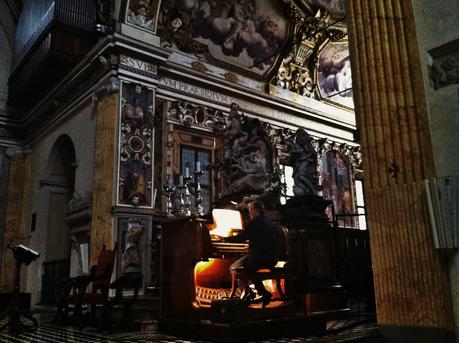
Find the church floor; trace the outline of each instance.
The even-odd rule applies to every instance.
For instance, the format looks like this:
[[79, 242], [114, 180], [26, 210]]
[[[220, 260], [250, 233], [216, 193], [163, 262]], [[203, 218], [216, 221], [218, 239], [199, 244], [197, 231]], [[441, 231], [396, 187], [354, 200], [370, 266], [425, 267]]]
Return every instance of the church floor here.
[[[94, 342], [109, 343], [120, 343], [137, 342], [141, 343], [152, 342], [176, 342], [205, 343], [205, 341], [199, 340], [187, 340], [158, 333], [156, 321], [148, 321], [144, 326], [144, 330], [138, 332], [102, 334], [93, 329], [86, 329], [80, 330], [70, 327], [63, 327], [49, 324], [49, 315], [38, 314], [34, 316], [39, 320], [38, 329], [34, 332], [29, 332], [15, 336], [4, 331], [0, 332], [0, 343], [17, 343], [36, 342], [59, 343], [67, 342], [84, 343]], [[327, 334], [320, 337], [308, 337], [265, 339], [251, 342], [264, 342], [268, 343], [273, 342], [315, 342], [319, 343], [338, 342], [383, 342], [379, 336], [375, 322], [368, 317], [362, 316], [354, 316], [346, 319], [331, 321], [327, 324]]]

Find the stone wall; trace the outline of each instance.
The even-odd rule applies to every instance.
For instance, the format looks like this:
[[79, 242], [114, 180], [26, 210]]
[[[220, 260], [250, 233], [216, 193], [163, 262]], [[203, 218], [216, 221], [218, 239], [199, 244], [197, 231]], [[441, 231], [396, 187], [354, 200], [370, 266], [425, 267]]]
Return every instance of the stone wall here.
[[[426, 0], [418, 0], [413, 2], [415, 17], [416, 31], [418, 39], [423, 76], [428, 109], [435, 167], [437, 176], [459, 175], [459, 141], [458, 137], [459, 127], [459, 80], [446, 86], [436, 89], [430, 73], [432, 62], [437, 63], [450, 56], [456, 56], [456, 73], [459, 73], [459, 25], [459, 2], [455, 0], [432, 1]], [[453, 251], [449, 256], [449, 272], [455, 321], [456, 336], [459, 340], [459, 253]], [[452, 42], [452, 49], [443, 48]]]

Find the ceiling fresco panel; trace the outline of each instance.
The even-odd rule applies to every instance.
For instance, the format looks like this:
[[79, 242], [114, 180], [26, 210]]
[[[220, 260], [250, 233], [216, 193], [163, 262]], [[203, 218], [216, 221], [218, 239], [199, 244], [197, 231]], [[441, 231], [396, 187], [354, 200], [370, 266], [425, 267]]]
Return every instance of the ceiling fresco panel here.
[[[215, 0], [211, 1], [203, 0], [192, 1], [186, 0], [176, 0], [173, 5], [166, 9], [164, 27], [176, 43], [180, 50], [188, 52], [202, 52], [209, 61], [238, 71], [242, 73], [260, 78], [266, 77], [273, 69], [278, 62], [280, 53], [287, 43], [290, 35], [290, 24], [277, 1], [255, 0], [237, 0], [231, 1]], [[186, 45], [183, 40], [188, 40]]]

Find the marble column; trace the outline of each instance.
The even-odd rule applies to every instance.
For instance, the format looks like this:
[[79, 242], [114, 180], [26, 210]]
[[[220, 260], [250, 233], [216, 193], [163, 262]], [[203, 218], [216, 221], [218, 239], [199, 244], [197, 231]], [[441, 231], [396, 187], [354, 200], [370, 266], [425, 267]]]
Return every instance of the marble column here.
[[18, 240], [28, 236], [29, 232], [29, 221], [28, 212], [30, 200], [29, 191], [31, 172], [31, 151], [26, 149], [14, 147], [7, 150], [6, 154], [10, 160], [7, 196], [7, 204], [5, 216], [4, 237], [2, 250], [4, 251], [0, 266], [0, 292], [12, 292], [14, 287], [15, 261], [12, 253], [10, 249], [5, 250], [8, 243], [12, 240], [13, 245], [21, 243], [27, 246], [27, 240]]
[[96, 264], [97, 257], [103, 246], [106, 245], [107, 249], [113, 248], [113, 222], [112, 207], [114, 203], [116, 187], [116, 157], [117, 121], [118, 123], [117, 111], [118, 93], [105, 94], [98, 100], [97, 107], [96, 130], [95, 155], [92, 214], [90, 256], [90, 265]]
[[422, 73], [411, 0], [348, 0], [347, 18], [350, 31], [350, 44], [353, 73], [353, 83], [357, 123], [361, 139], [368, 216], [376, 296], [378, 324], [390, 342], [454, 342], [453, 317], [446, 260], [442, 253], [434, 248], [423, 185], [423, 179], [435, 176], [434, 163]]

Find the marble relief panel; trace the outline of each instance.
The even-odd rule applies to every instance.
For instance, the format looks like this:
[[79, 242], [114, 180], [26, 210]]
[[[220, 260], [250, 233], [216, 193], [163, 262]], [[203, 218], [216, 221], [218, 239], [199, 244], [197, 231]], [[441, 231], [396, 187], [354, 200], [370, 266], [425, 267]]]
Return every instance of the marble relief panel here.
[[121, 105], [121, 121], [120, 128], [119, 161], [118, 204], [132, 206], [152, 207], [152, 182], [153, 126], [154, 122], [153, 113], [154, 90], [134, 83], [122, 82]]
[[429, 67], [429, 75], [431, 80], [431, 84], [436, 90], [452, 84], [459, 84], [459, 39], [448, 43], [429, 51], [429, 58], [430, 62]]
[[117, 267], [118, 273], [135, 273], [135, 272], [144, 274], [146, 280], [149, 273], [148, 270], [149, 252], [148, 245], [152, 224], [149, 218], [134, 216], [132, 217], [121, 217], [117, 218], [117, 232], [118, 250]]

